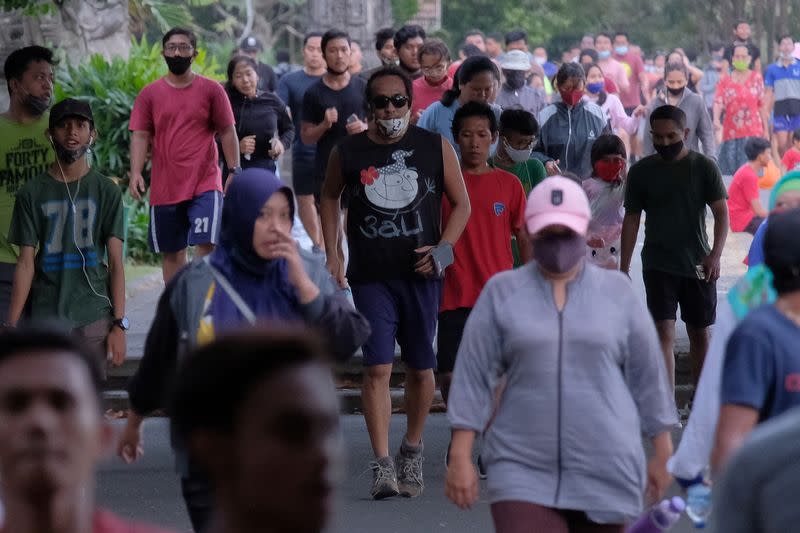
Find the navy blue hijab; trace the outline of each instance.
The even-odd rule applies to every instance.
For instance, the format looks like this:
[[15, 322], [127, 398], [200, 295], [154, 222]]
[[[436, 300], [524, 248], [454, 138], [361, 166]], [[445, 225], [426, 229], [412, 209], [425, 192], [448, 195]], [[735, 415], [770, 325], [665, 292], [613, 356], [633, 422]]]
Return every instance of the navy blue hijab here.
[[[257, 255], [253, 247], [254, 226], [263, 206], [272, 195], [279, 191], [285, 194], [289, 203], [292, 221], [294, 217], [294, 200], [292, 192], [270, 171], [258, 168], [249, 168], [234, 177], [225, 196], [222, 215], [220, 243], [211, 254], [210, 262], [230, 283], [258, 318], [289, 320], [300, 319], [299, 306], [294, 287], [288, 281], [286, 259], [266, 260]], [[241, 326], [246, 320], [223, 288], [217, 283], [212, 300], [210, 312], [216, 331]]]

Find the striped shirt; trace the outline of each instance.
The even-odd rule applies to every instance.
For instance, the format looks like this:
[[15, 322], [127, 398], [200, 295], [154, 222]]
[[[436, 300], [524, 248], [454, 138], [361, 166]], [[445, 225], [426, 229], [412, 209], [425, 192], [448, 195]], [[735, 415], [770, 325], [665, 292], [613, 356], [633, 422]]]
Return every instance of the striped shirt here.
[[774, 114], [777, 116], [791, 116], [800, 115], [800, 61], [793, 59], [792, 63], [785, 67], [781, 61], [769, 65], [766, 71], [764, 81], [766, 86], [774, 91], [775, 99]]

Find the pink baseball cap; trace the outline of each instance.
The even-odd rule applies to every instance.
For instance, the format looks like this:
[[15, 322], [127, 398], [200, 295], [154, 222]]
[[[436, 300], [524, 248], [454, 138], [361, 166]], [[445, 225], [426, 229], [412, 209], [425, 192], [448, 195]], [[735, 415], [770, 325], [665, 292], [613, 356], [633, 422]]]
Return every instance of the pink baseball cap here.
[[533, 189], [529, 196], [525, 212], [525, 220], [529, 234], [534, 235], [546, 227], [554, 225], [562, 225], [581, 235], [586, 235], [591, 215], [588, 199], [582, 187], [571, 179], [561, 176], [552, 176], [544, 180]]

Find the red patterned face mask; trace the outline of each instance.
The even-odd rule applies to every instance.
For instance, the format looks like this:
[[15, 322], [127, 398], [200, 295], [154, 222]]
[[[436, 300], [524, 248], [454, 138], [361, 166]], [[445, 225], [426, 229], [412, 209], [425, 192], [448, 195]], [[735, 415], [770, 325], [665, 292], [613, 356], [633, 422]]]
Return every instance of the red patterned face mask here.
[[612, 160], [599, 160], [594, 165], [594, 172], [596, 176], [607, 182], [612, 182], [618, 179], [625, 165], [625, 161], [618, 159]]
[[562, 100], [567, 106], [573, 107], [578, 104], [584, 94], [584, 90], [575, 90], [571, 91], [559, 91]]

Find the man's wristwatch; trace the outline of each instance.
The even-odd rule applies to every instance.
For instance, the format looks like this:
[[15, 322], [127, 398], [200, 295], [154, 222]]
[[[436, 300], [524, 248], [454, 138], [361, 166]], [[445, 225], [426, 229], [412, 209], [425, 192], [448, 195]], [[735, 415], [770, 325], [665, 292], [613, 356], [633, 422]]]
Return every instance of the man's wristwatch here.
[[112, 326], [116, 326], [120, 328], [120, 329], [124, 331], [128, 331], [130, 328], [130, 324], [129, 320], [126, 316], [122, 316], [124, 317], [118, 319], [114, 319], [112, 322]]
[[241, 173], [242, 169], [240, 166], [235, 166], [237, 167], [233, 167], [229, 168], [228, 173], [230, 175], [236, 175], [240, 173]]

